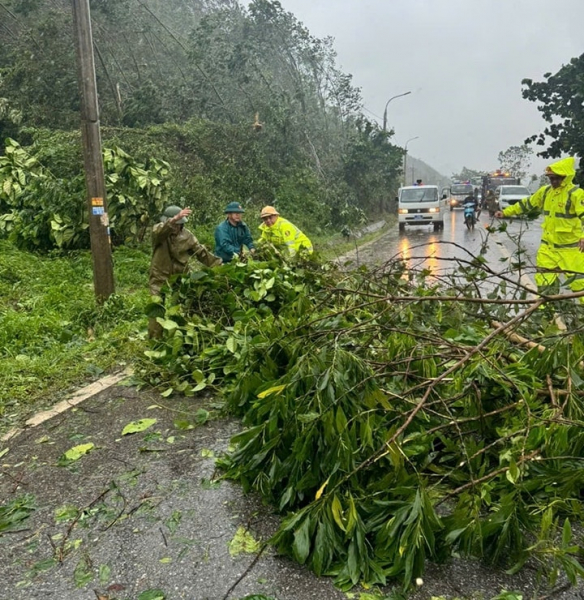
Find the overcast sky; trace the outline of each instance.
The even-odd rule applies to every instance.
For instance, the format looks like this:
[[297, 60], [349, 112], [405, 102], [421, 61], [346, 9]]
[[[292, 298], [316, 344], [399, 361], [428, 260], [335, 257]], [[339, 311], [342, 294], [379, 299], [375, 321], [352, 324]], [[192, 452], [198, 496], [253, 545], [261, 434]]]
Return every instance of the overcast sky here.
[[[408, 151], [448, 177], [465, 167], [483, 170], [495, 170], [499, 152], [523, 143], [526, 137], [544, 130], [544, 122], [534, 104], [521, 97], [521, 80], [528, 77], [540, 82], [546, 72], [555, 73], [572, 58], [584, 54], [584, 0], [422, 0], [280, 0], [284, 9], [292, 13], [318, 38], [333, 36], [341, 70], [353, 75], [354, 84], [361, 89], [367, 116], [381, 124], [385, 103], [393, 96], [410, 91], [410, 95], [393, 100], [388, 107], [388, 126], [395, 129], [394, 141], [403, 147], [409, 138], [419, 137], [408, 144]], [[535, 158], [529, 171], [541, 173], [547, 161]]]

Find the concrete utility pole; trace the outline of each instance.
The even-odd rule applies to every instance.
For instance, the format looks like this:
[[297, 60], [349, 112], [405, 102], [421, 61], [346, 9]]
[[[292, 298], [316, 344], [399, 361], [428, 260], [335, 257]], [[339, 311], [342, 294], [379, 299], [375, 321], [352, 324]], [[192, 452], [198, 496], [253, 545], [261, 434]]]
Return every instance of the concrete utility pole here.
[[[411, 138], [407, 140], [405, 144], [404, 155], [403, 161], [404, 185], [407, 185], [407, 158], [408, 146], [409, 142], [413, 141], [414, 140], [419, 139], [419, 135]], [[412, 168], [412, 178], [413, 176], [413, 166]], [[412, 180], [412, 186], [413, 184], [413, 178]]]
[[98, 302], [104, 302], [114, 291], [113, 267], [109, 229], [109, 225], [100, 132], [99, 115], [89, 0], [72, 0], [73, 16], [78, 64], [78, 76], [81, 99], [81, 125], [89, 217], [89, 228], [92, 256], [95, 294]]

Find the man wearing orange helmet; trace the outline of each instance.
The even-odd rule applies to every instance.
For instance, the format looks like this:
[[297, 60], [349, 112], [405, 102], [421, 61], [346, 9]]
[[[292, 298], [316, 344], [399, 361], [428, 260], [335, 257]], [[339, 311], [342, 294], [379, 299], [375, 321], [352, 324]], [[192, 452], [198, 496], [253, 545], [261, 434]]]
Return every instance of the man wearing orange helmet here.
[[[584, 291], [584, 190], [573, 184], [575, 173], [574, 158], [570, 157], [556, 162], [548, 166], [545, 173], [549, 179], [550, 184], [540, 188], [532, 195], [494, 214], [498, 218], [527, 214], [535, 210], [543, 212], [542, 237], [536, 260], [538, 271], [534, 277], [540, 290], [554, 293], [559, 291], [559, 273], [564, 271], [569, 279], [570, 288], [575, 292]], [[579, 299], [584, 303], [584, 298]]]
[[262, 210], [260, 216], [263, 222], [259, 227], [261, 234], [260, 239], [269, 242], [279, 248], [286, 248], [290, 256], [294, 256], [302, 247], [312, 254], [313, 248], [312, 244], [309, 239], [302, 231], [289, 221], [280, 216], [277, 210], [272, 206], [265, 206]]

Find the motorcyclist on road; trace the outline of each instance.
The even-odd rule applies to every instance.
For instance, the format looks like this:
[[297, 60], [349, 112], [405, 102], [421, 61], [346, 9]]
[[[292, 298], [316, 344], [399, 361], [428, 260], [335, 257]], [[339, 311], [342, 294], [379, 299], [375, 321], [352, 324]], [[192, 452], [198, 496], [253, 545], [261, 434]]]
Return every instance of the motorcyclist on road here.
[[474, 226], [476, 218], [477, 204], [477, 200], [474, 195], [474, 193], [470, 193], [463, 201], [463, 205], [465, 224], [470, 217], [471, 220], [471, 226]]
[[[548, 293], [559, 291], [559, 276], [561, 272], [567, 273], [571, 290], [577, 292], [584, 290], [584, 191], [573, 183], [575, 171], [573, 156], [556, 162], [547, 167], [545, 173], [549, 179], [549, 185], [542, 186], [532, 195], [495, 213], [495, 217], [500, 218], [530, 213], [534, 211], [543, 212], [542, 233], [541, 243], [536, 258], [536, 264], [538, 271], [535, 275], [535, 280], [540, 291]], [[580, 298], [580, 302], [584, 304], [584, 298]]]

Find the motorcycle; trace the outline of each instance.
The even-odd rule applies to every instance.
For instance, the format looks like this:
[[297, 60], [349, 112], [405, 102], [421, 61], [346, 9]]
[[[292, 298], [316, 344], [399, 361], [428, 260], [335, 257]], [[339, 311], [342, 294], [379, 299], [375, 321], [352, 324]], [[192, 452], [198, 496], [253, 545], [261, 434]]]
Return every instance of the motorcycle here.
[[475, 225], [476, 221], [475, 214], [475, 209], [474, 204], [464, 204], [464, 221], [466, 226], [468, 230], [474, 230]]

